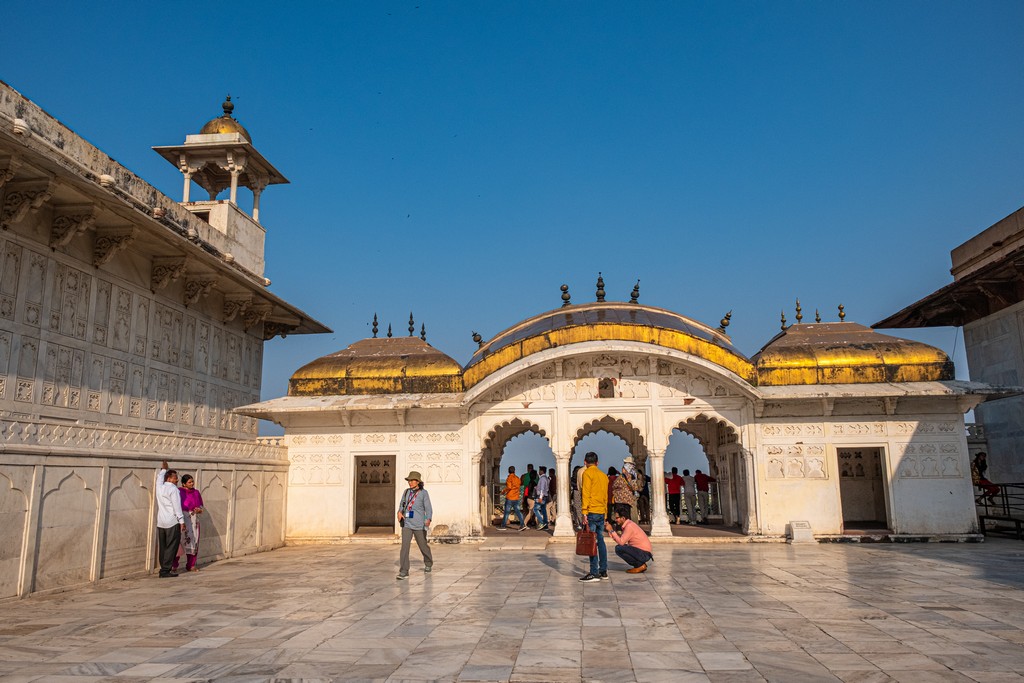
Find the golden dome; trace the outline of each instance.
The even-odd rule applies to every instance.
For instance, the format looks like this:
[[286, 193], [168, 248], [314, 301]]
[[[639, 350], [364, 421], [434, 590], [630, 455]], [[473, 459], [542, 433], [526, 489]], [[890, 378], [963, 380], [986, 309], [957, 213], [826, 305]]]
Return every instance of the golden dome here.
[[482, 346], [474, 355], [465, 369], [464, 380], [466, 388], [472, 387], [492, 373], [525, 357], [555, 347], [592, 341], [633, 341], [651, 344], [692, 354], [721, 366], [748, 381], [754, 378], [753, 368], [749, 360], [734, 347], [726, 335], [701, 323], [667, 310], [631, 303], [595, 302], [586, 304], [566, 306], [528, 319], [504, 331]]
[[450, 393], [463, 391], [462, 372], [460, 365], [454, 360], [417, 337], [367, 338], [354, 343], [345, 349], [312, 361], [295, 372], [289, 382], [288, 396], [353, 395], [417, 393]]
[[948, 356], [940, 350], [922, 343], [884, 335], [862, 325], [850, 322], [792, 325], [773, 339], [752, 358], [756, 371], [756, 383], [762, 386], [933, 381], [954, 379], [954, 366]]
[[234, 107], [229, 94], [222, 106], [224, 114], [207, 122], [200, 130], [200, 134], [226, 134], [237, 133], [242, 135], [248, 142], [252, 142], [251, 136], [245, 128], [236, 120], [231, 115]]

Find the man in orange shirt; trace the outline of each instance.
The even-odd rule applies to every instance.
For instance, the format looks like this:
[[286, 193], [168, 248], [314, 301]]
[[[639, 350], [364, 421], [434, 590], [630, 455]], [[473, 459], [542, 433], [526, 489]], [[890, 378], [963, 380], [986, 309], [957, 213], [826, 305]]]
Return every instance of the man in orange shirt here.
[[507, 530], [507, 524], [510, 512], [514, 511], [517, 519], [519, 520], [519, 531], [526, 529], [520, 509], [520, 496], [521, 480], [515, 473], [515, 467], [511, 465], [508, 469], [509, 474], [506, 480], [504, 492], [505, 497], [503, 521], [499, 529], [504, 531]]

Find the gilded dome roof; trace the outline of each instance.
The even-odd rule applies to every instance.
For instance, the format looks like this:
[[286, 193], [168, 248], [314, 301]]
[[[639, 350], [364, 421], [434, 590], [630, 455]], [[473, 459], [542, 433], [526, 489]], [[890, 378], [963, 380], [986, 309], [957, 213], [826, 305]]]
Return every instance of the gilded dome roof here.
[[753, 368], [749, 360], [733, 346], [728, 336], [706, 325], [667, 310], [632, 303], [595, 302], [586, 304], [566, 306], [533, 317], [505, 330], [477, 350], [464, 371], [465, 388], [472, 387], [490, 374], [527, 356], [555, 347], [591, 341], [638, 341], [686, 352], [722, 366], [750, 382], [753, 378]]
[[792, 325], [769, 342], [752, 358], [756, 371], [756, 383], [761, 386], [934, 381], [954, 379], [954, 364], [943, 351], [922, 343], [881, 334], [865, 326], [850, 322]]
[[307, 364], [295, 372], [290, 379], [288, 394], [292, 396], [350, 395], [414, 393], [442, 393], [461, 392], [463, 387], [461, 366], [454, 360], [417, 337], [396, 337], [363, 339], [338, 352], [324, 356]]
[[252, 142], [251, 136], [245, 128], [236, 120], [231, 115], [234, 107], [229, 94], [222, 105], [223, 111], [223, 115], [210, 120], [200, 129], [200, 134], [223, 134], [238, 133], [242, 135], [248, 142]]

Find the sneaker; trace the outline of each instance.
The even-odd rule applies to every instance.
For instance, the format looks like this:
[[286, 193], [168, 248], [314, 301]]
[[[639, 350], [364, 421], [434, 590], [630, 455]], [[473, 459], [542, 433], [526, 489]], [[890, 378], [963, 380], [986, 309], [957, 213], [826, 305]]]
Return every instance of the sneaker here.
[[538, 530], [544, 530], [548, 529], [548, 525], [547, 524], [541, 525], [543, 526], [538, 527]]
[[404, 574], [398, 574], [396, 577], [397, 580], [404, 580], [408, 579], [408, 575]]
[[525, 530], [528, 528], [525, 525], [520, 527], [518, 529], [520, 532]]
[[602, 572], [600, 572], [599, 577], [600, 580], [604, 580], [605, 581], [609, 580], [609, 577], [606, 570]]
[[503, 526], [499, 527], [498, 526], [498, 530], [503, 531], [508, 531], [507, 527]]
[[432, 571], [432, 566], [424, 566], [424, 567], [423, 571], [426, 573], [431, 573]]
[[645, 572], [647, 569], [647, 564], [645, 563], [638, 567], [634, 567], [626, 570], [627, 573], [636, 574]]
[[592, 582], [599, 582], [601, 577], [589, 573], [584, 576], [578, 579], [580, 580], [578, 581], [587, 583]]

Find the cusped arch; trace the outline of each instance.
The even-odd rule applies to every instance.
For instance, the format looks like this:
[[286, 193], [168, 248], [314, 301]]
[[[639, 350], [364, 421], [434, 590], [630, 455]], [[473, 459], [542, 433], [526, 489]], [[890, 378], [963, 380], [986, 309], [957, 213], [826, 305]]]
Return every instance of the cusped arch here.
[[738, 441], [739, 435], [737, 428], [725, 419], [715, 415], [711, 415], [701, 412], [677, 423], [672, 429], [684, 432], [696, 439], [706, 453], [711, 445], [708, 441], [708, 430], [701, 428], [705, 425], [714, 425], [719, 430], [724, 430], [725, 441], [713, 445], [723, 445], [723, 443], [733, 443]]
[[495, 448], [502, 449], [511, 439], [522, 434], [530, 432], [535, 433], [549, 441], [545, 430], [537, 425], [527, 420], [523, 420], [517, 417], [497, 424], [489, 431], [484, 441], [484, 450]]
[[587, 435], [604, 431], [619, 437], [626, 443], [632, 456], [641, 459], [646, 459], [647, 453], [647, 446], [642, 432], [636, 427], [626, 420], [615, 418], [610, 415], [606, 415], [601, 418], [586, 423], [576, 431], [572, 446], [574, 452], [580, 441]]

